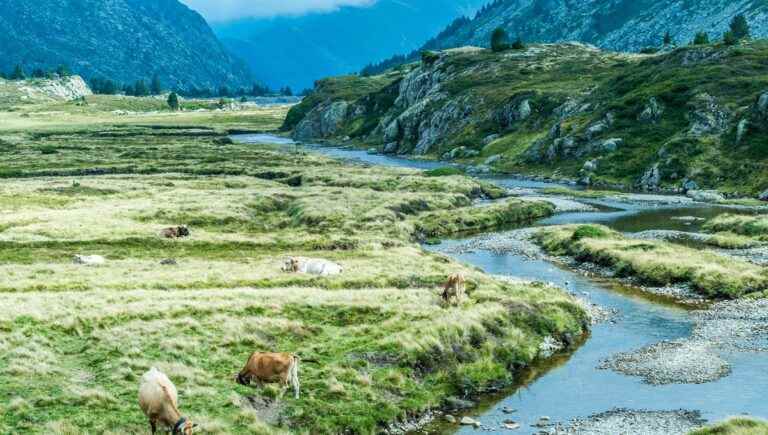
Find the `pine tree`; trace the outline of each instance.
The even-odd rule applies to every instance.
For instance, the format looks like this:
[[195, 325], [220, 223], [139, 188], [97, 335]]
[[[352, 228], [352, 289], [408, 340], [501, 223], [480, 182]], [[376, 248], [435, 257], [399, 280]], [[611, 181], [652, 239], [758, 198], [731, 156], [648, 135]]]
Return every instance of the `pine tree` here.
[[57, 67], [56, 72], [57, 73], [59, 77], [67, 77], [71, 75], [69, 68], [66, 65], [62, 64]]
[[26, 75], [24, 71], [23, 67], [21, 64], [17, 64], [15, 67], [13, 72], [10, 77], [11, 80], [22, 80], [26, 79]]
[[281, 95], [286, 96], [293, 96], [293, 92], [291, 88], [288, 86], [287, 86], [281, 90]]
[[695, 36], [693, 43], [693, 45], [704, 45], [709, 44], [709, 35], [705, 32], [698, 32]]
[[508, 37], [506, 32], [502, 27], [497, 27], [493, 32], [491, 38], [491, 47], [492, 51], [496, 52], [500, 52], [505, 50], [509, 48], [508, 41]]
[[179, 110], [180, 106], [178, 96], [175, 92], [171, 92], [168, 97], [167, 102], [168, 105], [171, 110], [175, 111]]
[[163, 91], [161, 83], [159, 78], [157, 74], [155, 74], [152, 79], [150, 87], [150, 91], [152, 95], [160, 95]]
[[751, 37], [750, 33], [750, 28], [748, 23], [744, 14], [739, 14], [733, 18], [730, 24], [730, 30], [733, 34], [733, 37], [737, 40], [749, 39]]
[[518, 37], [513, 43], [511, 47], [515, 50], [522, 50], [526, 49], [526, 47], [521, 37]]
[[146, 96], [149, 94], [149, 90], [146, 85], [145, 80], [141, 79], [135, 82], [133, 91], [135, 96]]
[[673, 40], [671, 35], [669, 31], [667, 31], [664, 36], [663, 39], [663, 45], [668, 46], [673, 44]]

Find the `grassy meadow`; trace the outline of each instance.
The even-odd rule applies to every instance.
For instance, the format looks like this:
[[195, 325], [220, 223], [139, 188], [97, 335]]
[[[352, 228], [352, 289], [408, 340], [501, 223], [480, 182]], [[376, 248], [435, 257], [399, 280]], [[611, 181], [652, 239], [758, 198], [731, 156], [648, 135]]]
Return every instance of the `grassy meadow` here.
[[[547, 205], [506, 199], [502, 204], [474, 208], [475, 200], [503, 196], [499, 190], [461, 175], [429, 176], [419, 171], [356, 166], [301, 152], [285, 152], [266, 146], [235, 144], [225, 136], [229, 130], [275, 130], [283, 121], [287, 108], [167, 112], [150, 99], [88, 96], [86, 105], [60, 102], [19, 106], [0, 113], [0, 347], [0, 433], [147, 433], [150, 428], [137, 403], [138, 378], [152, 365], [166, 372], [179, 389], [181, 410], [207, 433], [375, 433], [386, 425], [442, 406], [450, 396], [463, 397], [511, 383], [517, 369], [537, 359], [539, 345], [548, 335], [569, 342], [586, 331], [586, 314], [576, 301], [558, 290], [543, 285], [502, 282], [443, 256], [423, 251], [416, 241], [421, 229], [429, 227], [433, 236], [492, 228], [551, 212]], [[271, 385], [261, 389], [239, 386], [231, 380], [252, 351], [292, 351], [321, 362], [301, 366], [302, 396], [298, 401]], [[324, 278], [280, 272], [281, 261], [290, 254], [330, 259], [345, 266], [343, 275]], [[439, 299], [439, 286], [448, 274], [459, 270], [468, 273], [470, 298], [457, 306], [444, 306]], [[182, 240], [160, 239], [161, 228], [189, 224], [192, 236]], [[87, 266], [72, 264], [73, 254], [105, 256], [105, 265]], [[176, 265], [160, 264], [174, 258]]]

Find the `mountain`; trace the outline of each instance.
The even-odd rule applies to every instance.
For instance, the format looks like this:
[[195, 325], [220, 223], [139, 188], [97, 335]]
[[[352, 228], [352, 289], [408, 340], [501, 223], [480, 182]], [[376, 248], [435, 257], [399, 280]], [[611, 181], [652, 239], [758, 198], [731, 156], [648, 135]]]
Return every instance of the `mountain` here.
[[614, 52], [579, 43], [533, 44], [524, 49], [495, 53], [488, 49], [469, 47], [429, 53], [421, 61], [392, 69], [381, 75], [336, 77], [320, 81], [310, 96], [292, 108], [283, 127], [299, 140], [327, 140], [376, 149], [385, 153], [424, 155], [459, 161], [473, 173], [502, 172], [575, 179], [586, 185], [653, 191], [678, 192], [685, 189], [718, 188], [725, 192], [768, 196], [768, 39], [728, 46], [721, 43], [683, 47], [655, 54], [631, 54]]
[[175, 0], [0, 0], [0, 70], [9, 71], [17, 64], [22, 64], [28, 73], [37, 68], [50, 70], [61, 64], [68, 65], [70, 69], [86, 78], [101, 77], [123, 82], [132, 82], [138, 79], [149, 79], [156, 73], [165, 87], [216, 87], [222, 84], [247, 85], [251, 82], [248, 68], [229, 55], [203, 18], [197, 13]]
[[[526, 41], [537, 42], [554, 42], [577, 41], [592, 44], [605, 49], [621, 51], [638, 51], [647, 47], [659, 47], [665, 33], [669, 32], [675, 42], [680, 45], [688, 44], [697, 32], [704, 31], [716, 40], [725, 32], [732, 17], [743, 12], [751, 23], [754, 36], [768, 36], [768, 1], [764, 0], [519, 0], [495, 0], [481, 9], [474, 18], [428, 42], [411, 56], [410, 60], [416, 59], [419, 51], [430, 49], [444, 49], [471, 45], [485, 47], [489, 45], [491, 33], [498, 27], [503, 27], [512, 38], [520, 37]], [[387, 67], [403, 62], [386, 62]]]
[[371, 61], [415, 49], [457, 17], [472, 13], [488, 0], [380, 0], [368, 7], [344, 7], [329, 13], [316, 13], [294, 17], [280, 17], [269, 19], [247, 19], [224, 23], [213, 23], [214, 30], [228, 48], [239, 57], [246, 60], [258, 79], [275, 88], [289, 85], [295, 90], [311, 87], [314, 81], [320, 78], [358, 71]]

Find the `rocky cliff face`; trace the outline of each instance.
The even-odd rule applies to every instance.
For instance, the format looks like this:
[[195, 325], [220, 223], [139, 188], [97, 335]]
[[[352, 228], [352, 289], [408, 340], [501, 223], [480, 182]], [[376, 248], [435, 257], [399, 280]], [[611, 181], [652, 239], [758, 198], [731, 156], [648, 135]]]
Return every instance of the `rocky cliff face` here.
[[348, 86], [343, 78], [320, 82], [311, 97], [293, 109], [286, 126], [301, 140], [317, 138], [347, 140], [367, 146], [376, 145], [384, 153], [429, 155], [462, 161], [478, 172], [495, 170], [567, 176], [592, 185], [614, 185], [650, 191], [681, 190], [687, 186], [718, 187], [744, 194], [763, 192], [768, 185], [768, 64], [768, 41], [758, 41], [733, 47], [718, 45], [687, 47], [656, 55], [631, 55], [605, 51], [578, 43], [542, 45], [499, 53], [477, 48], [452, 49], [377, 77], [355, 78], [357, 86]]
[[67, 77], [54, 79], [39, 79], [16, 81], [4, 80], [0, 79], [0, 103], [5, 104], [33, 103], [46, 102], [57, 100], [62, 101], [71, 101], [92, 94], [91, 90], [82, 78], [78, 76]]
[[9, 71], [17, 64], [23, 64], [28, 73], [35, 68], [52, 69], [61, 64], [67, 65], [75, 72], [87, 78], [100, 77], [126, 82], [150, 78], [156, 73], [166, 87], [214, 87], [225, 83], [231, 85], [246, 84], [250, 81], [247, 69], [234, 60], [224, 49], [201, 16], [175, 0], [0, 0], [0, 70]]
[[512, 37], [521, 36], [526, 40], [540, 42], [579, 41], [593, 44], [602, 48], [623, 51], [637, 51], [642, 48], [660, 46], [664, 33], [669, 32], [678, 44], [683, 45], [690, 43], [697, 32], [704, 31], [709, 33], [711, 38], [718, 38], [725, 32], [732, 17], [743, 12], [750, 22], [755, 36], [768, 36], [768, 3], [761, 0], [593, 0], [500, 0], [493, 3], [475, 18], [451, 34], [434, 41], [433, 48], [446, 48], [467, 45], [487, 46], [492, 32], [497, 27], [504, 27]]

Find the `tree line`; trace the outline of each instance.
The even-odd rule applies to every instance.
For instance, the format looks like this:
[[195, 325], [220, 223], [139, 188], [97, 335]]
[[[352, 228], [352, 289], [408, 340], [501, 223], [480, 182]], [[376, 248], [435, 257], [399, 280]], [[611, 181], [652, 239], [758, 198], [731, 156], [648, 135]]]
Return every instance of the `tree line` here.
[[16, 64], [13, 69], [9, 72], [0, 71], [0, 78], [11, 80], [24, 80], [30, 78], [45, 78], [50, 79], [62, 77], [67, 77], [72, 75], [67, 65], [58, 65], [55, 69], [47, 70], [38, 67], [34, 69], [28, 74], [22, 64]]

